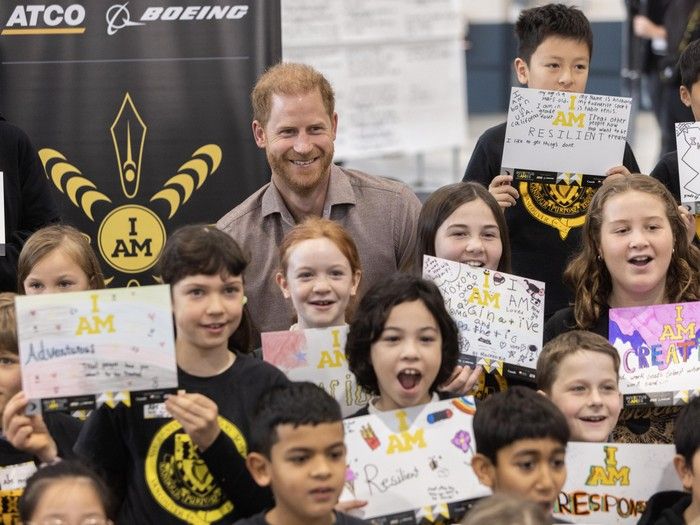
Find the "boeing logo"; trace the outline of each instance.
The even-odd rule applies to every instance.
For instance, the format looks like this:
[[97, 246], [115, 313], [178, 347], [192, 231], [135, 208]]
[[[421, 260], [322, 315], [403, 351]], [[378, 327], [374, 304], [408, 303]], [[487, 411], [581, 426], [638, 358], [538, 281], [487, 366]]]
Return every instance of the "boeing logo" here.
[[243, 18], [248, 12], [250, 6], [246, 5], [186, 6], [147, 7], [137, 22], [132, 20], [126, 3], [113, 5], [106, 11], [107, 34], [111, 36], [123, 28], [134, 26], [142, 26], [149, 22], [163, 21], [168, 22], [181, 21], [224, 20], [222, 19], [234, 20]]

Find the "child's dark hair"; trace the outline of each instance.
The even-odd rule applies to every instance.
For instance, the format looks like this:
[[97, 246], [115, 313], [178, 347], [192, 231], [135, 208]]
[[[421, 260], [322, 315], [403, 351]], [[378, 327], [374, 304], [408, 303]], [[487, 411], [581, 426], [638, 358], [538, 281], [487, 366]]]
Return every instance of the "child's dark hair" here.
[[349, 367], [356, 377], [358, 384], [368, 392], [377, 395], [379, 394], [378, 380], [370, 359], [371, 345], [379, 339], [384, 330], [384, 326], [393, 307], [406, 302], [421, 301], [436, 320], [441, 334], [442, 342], [442, 352], [441, 365], [435, 380], [429, 389], [431, 393], [449, 378], [457, 362], [458, 351], [458, 329], [446, 309], [443, 298], [438, 288], [434, 283], [413, 275], [396, 273], [373, 284], [366, 292], [361, 301], [350, 325], [345, 349]]
[[[184, 226], [175, 231], [167, 240], [159, 260], [159, 270], [163, 283], [173, 286], [186, 277], [194, 275], [217, 275], [242, 276], [248, 264], [248, 259], [234, 239], [214, 226], [201, 224]], [[231, 338], [231, 342], [240, 350], [246, 352], [250, 351], [252, 330], [249, 313], [245, 305], [240, 325]]]
[[515, 25], [515, 32], [518, 38], [518, 56], [529, 65], [531, 56], [546, 38], [552, 36], [584, 42], [587, 46], [589, 51], [589, 59], [592, 54], [593, 44], [593, 35], [589, 20], [578, 8], [561, 4], [548, 4], [543, 6], [527, 9], [522, 11]]
[[686, 87], [690, 91], [692, 90], [692, 86], [700, 79], [700, 38], [691, 42], [684, 50], [679, 58], [678, 67], [680, 71], [682, 85]]
[[472, 182], [460, 182], [441, 187], [430, 195], [423, 205], [418, 220], [417, 233], [412, 272], [419, 276], [422, 272], [423, 255], [435, 256], [435, 239], [437, 231], [446, 219], [458, 208], [463, 204], [477, 200], [481, 200], [491, 209], [498, 227], [502, 246], [502, 252], [497, 271], [511, 272], [511, 255], [508, 229], [502, 209], [494, 197], [480, 184]]
[[[677, 454], [683, 456], [688, 466], [692, 466], [695, 453], [700, 449], [700, 397], [695, 396], [686, 406], [681, 409], [675, 421], [674, 432], [674, 442]], [[694, 475], [700, 475], [697, 471]]]
[[271, 447], [278, 442], [277, 426], [288, 424], [295, 428], [301, 425], [309, 425], [316, 426], [323, 423], [342, 422], [342, 414], [338, 402], [321, 388], [311, 382], [289, 382], [288, 384], [276, 386], [264, 393], [259, 399], [256, 410], [252, 419], [249, 444], [251, 452], [257, 452], [270, 459]]
[[88, 481], [94, 490], [103, 506], [106, 517], [112, 520], [116, 518], [113, 495], [105, 483], [91, 468], [80, 462], [72, 460], [64, 460], [55, 464], [41, 468], [29, 478], [18, 505], [20, 517], [23, 523], [30, 522], [41, 498], [47, 489], [53, 482], [71, 479], [83, 479]]
[[570, 431], [564, 415], [548, 398], [528, 388], [520, 386], [514, 386], [503, 392], [497, 393], [485, 399], [478, 407], [473, 422], [473, 427], [477, 453], [484, 454], [495, 466], [498, 451], [520, 440], [550, 438], [566, 446], [570, 437]]

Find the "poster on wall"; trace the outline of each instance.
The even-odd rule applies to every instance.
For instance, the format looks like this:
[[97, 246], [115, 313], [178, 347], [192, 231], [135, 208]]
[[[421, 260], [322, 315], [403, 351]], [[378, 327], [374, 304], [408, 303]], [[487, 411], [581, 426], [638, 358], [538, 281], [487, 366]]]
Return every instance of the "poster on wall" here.
[[354, 375], [350, 372], [345, 354], [345, 344], [347, 337], [348, 325], [319, 329], [291, 330], [261, 333], [263, 359], [283, 371], [288, 378], [294, 381], [309, 381], [320, 386], [338, 401], [344, 417], [351, 416], [367, 404], [371, 396], [358, 386]]
[[404, 409], [348, 419], [344, 420], [348, 462], [345, 488], [339, 500], [366, 500], [368, 505], [356, 510], [361, 517], [377, 525], [401, 524], [414, 525], [444, 521], [457, 521], [465, 513], [471, 501], [488, 495], [491, 491], [479, 483], [471, 467], [471, 459], [475, 451], [472, 424], [475, 407], [473, 397], [462, 397]]
[[447, 308], [459, 328], [460, 348], [460, 364], [472, 366], [476, 364], [482, 365], [487, 372], [498, 371], [501, 375], [535, 380], [534, 372], [543, 340], [545, 283], [512, 275], [502, 272], [476, 267], [426, 255], [423, 264], [423, 276], [436, 284], [442, 293]]
[[511, 91], [501, 169], [518, 181], [595, 187], [601, 184], [608, 169], [622, 164], [631, 108], [632, 98], [513, 87]]
[[156, 263], [169, 233], [183, 224], [215, 222], [269, 180], [269, 169], [263, 152], [256, 147], [251, 132], [252, 112], [248, 96], [259, 74], [281, 58], [279, 0], [243, 0], [227, 3], [206, 0], [193, 5], [95, 0], [43, 6], [29, 1], [0, 2], [0, 112], [9, 121], [26, 131], [34, 144], [63, 219], [90, 236], [110, 287], [156, 284]]
[[691, 398], [700, 395], [700, 360], [696, 326], [700, 317], [700, 302], [691, 302], [628, 308], [612, 308], [609, 315], [609, 339], [619, 352], [621, 361], [619, 382], [625, 406], [645, 405], [666, 406], [686, 404]]
[[23, 390], [27, 398], [33, 401], [34, 412], [90, 410], [104, 403], [111, 405], [120, 402], [130, 406], [133, 393], [139, 392], [151, 401], [162, 401], [164, 394], [173, 392], [178, 388], [170, 291], [168, 284], [65, 293], [22, 296], [16, 298], [19, 352]]
[[683, 489], [673, 466], [675, 447], [671, 445], [657, 445], [569, 442], [566, 455], [567, 478], [554, 509], [555, 515], [567, 522], [614, 525], [633, 525], [637, 523], [646, 508], [647, 500], [657, 492]]

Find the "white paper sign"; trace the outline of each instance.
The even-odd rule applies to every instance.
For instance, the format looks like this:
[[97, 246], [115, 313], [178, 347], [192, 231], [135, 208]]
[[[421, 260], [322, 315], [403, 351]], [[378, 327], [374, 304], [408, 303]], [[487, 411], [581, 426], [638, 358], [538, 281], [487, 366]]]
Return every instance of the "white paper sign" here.
[[677, 157], [679, 176], [680, 199], [682, 203], [691, 204], [694, 213], [700, 212], [700, 122], [684, 122], [675, 124], [676, 135]]
[[310, 381], [320, 386], [339, 402], [344, 417], [350, 416], [366, 405], [370, 398], [356, 383], [355, 376], [349, 371], [345, 353], [345, 345], [348, 329], [347, 325], [321, 329], [293, 330], [261, 333], [263, 359], [281, 369], [292, 381]]
[[487, 372], [497, 369], [501, 374], [524, 378], [534, 379], [534, 370], [542, 346], [543, 336], [545, 283], [496, 271], [472, 267], [468, 265], [424, 255], [423, 275], [434, 282], [440, 288], [448, 310], [459, 327], [461, 362], [471, 365], [475, 362], [484, 366]]
[[434, 520], [438, 515], [457, 519], [466, 507], [463, 502], [488, 495], [490, 491], [479, 483], [471, 467], [471, 459], [475, 451], [472, 424], [475, 407], [473, 398], [466, 397], [345, 420], [345, 439], [348, 450], [346, 484], [341, 500], [362, 499], [369, 501], [367, 506], [359, 509], [361, 517], [365, 519], [384, 517], [379, 523], [389, 523], [392, 519], [407, 525], [420, 523], [423, 518]]
[[160, 285], [16, 297], [19, 351], [22, 374], [22, 388], [29, 399], [64, 399], [76, 396], [101, 395], [108, 402], [114, 400], [110, 394], [117, 393], [118, 400], [128, 401], [128, 392], [177, 388], [177, 380], [170, 293], [168, 285]]
[[502, 161], [502, 170], [512, 174], [517, 181], [576, 184], [596, 187], [602, 183], [602, 178], [608, 169], [622, 164], [631, 107], [631, 98], [579, 93], [540, 90], [513, 87], [511, 93]]
[[554, 510], [557, 516], [574, 523], [616, 524], [635, 525], [644, 511], [648, 499], [657, 492], [669, 490], [683, 490], [672, 463], [676, 448], [672, 445], [655, 445], [570, 442], [567, 447], [566, 461], [567, 469], [567, 479]]

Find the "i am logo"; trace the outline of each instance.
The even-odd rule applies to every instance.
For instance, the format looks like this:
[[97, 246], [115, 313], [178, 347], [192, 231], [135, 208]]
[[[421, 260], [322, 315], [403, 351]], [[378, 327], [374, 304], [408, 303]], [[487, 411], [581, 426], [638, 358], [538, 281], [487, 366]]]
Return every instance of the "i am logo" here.
[[17, 5], [11, 14], [1, 34], [6, 35], [35, 34], [69, 34], [84, 33], [86, 27], [79, 27], [85, 20], [86, 13], [84, 7], [79, 4], [73, 4], [66, 7], [57, 4], [43, 5]]
[[568, 114], [563, 111], [559, 110], [552, 124], [556, 126], [559, 125], [567, 127], [572, 127], [576, 124], [578, 128], [583, 128], [585, 125], [585, 113], [579, 113], [577, 114], [574, 112], [577, 95], [571, 95], [570, 98], [569, 110]]
[[394, 413], [399, 423], [399, 433], [390, 435], [386, 453], [389, 455], [396, 453], [410, 452], [414, 447], [423, 448], [427, 446], [425, 441], [423, 428], [419, 428], [412, 435], [409, 431], [409, 425], [407, 419], [406, 411], [400, 410]]
[[85, 334], [93, 335], [102, 333], [104, 330], [108, 333], [115, 333], [114, 322], [114, 315], [110, 314], [105, 317], [100, 317], [98, 304], [99, 294], [92, 294], [91, 297], [92, 304], [91, 317], [87, 316], [81, 316], [76, 331], [77, 336]]
[[346, 356], [341, 350], [341, 346], [339, 336], [339, 330], [332, 330], [333, 346], [332, 355], [330, 351], [325, 350], [321, 352], [321, 357], [317, 366], [318, 369], [327, 367], [332, 368], [337, 368], [342, 366], [346, 361]]
[[[100, 254], [106, 263], [119, 272], [127, 274], [137, 274], [148, 270], [155, 265], [166, 241], [166, 229], [159, 215], [149, 207], [128, 202], [116, 207], [112, 206], [112, 198], [98, 189], [96, 184], [88, 178], [59, 151], [45, 147], [39, 153], [45, 172], [60, 192], [66, 195], [74, 205], [79, 207], [91, 221], [95, 221], [94, 210], [96, 203], [104, 203], [112, 208], [99, 223], [96, 239]], [[109, 129], [115, 153], [118, 176], [124, 198], [131, 200], [139, 197], [139, 192], [144, 149], [148, 128], [138, 111], [130, 95], [126, 93], [116, 116]], [[168, 179], [159, 190], [150, 197], [150, 202], [163, 202], [169, 205], [168, 219], [172, 218], [181, 206], [204, 184], [208, 177], [218, 169], [222, 159], [222, 150], [217, 144], [205, 144], [194, 152], [190, 158], [179, 167], [176, 174]], [[132, 278], [126, 285], [140, 285], [138, 280]], [[107, 278], [108, 284], [114, 278]]]
[[470, 305], [475, 303], [481, 306], [487, 306], [491, 303], [495, 309], [500, 309], [500, 293], [496, 292], [492, 294], [489, 291], [490, 285], [489, 280], [490, 272], [485, 271], [483, 285], [481, 289], [476, 286], [475, 285], [467, 301]]
[[604, 446], [604, 450], [606, 455], [605, 466], [591, 466], [589, 475], [585, 483], [586, 485], [593, 486], [601, 485], [608, 486], [613, 486], [617, 484], [627, 487], [630, 483], [630, 468], [627, 466], [617, 467], [616, 451], [618, 447], [612, 446]]

